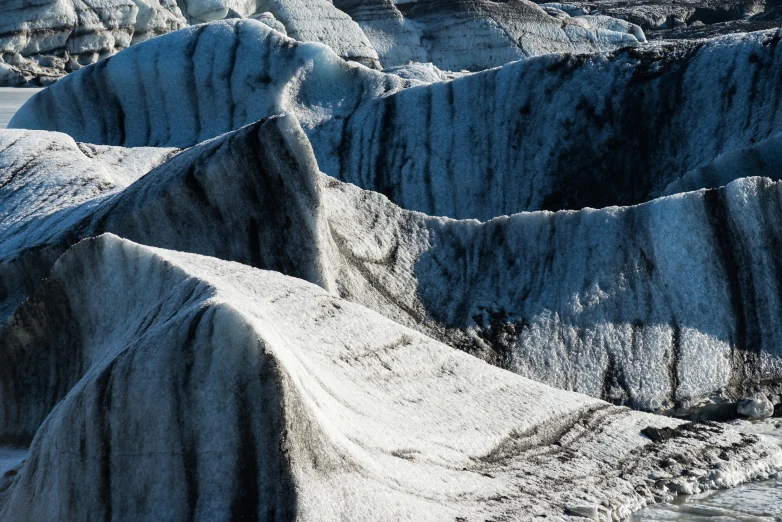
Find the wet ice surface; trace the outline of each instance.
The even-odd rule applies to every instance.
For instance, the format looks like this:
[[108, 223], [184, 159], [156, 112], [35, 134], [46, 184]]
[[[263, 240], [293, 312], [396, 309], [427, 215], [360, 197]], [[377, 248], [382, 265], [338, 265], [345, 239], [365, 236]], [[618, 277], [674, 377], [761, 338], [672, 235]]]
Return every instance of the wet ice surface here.
[[33, 95], [42, 89], [20, 88], [0, 88], [0, 129], [6, 128], [8, 123], [17, 110]]
[[[628, 522], [674, 521], [679, 522], [729, 522], [736, 521], [749, 522], [782, 521], [782, 475], [781, 478], [746, 484], [727, 490], [714, 491], [701, 494], [679, 497], [671, 504], [655, 505], [640, 511], [629, 518]], [[782, 419], [775, 418], [762, 421], [735, 421], [731, 423], [735, 428], [748, 433], [753, 433], [776, 443], [782, 446]]]
[[782, 521], [782, 481], [772, 479], [766, 481], [751, 483], [727, 490], [723, 490], [678, 498], [671, 504], [658, 505], [647, 508], [630, 517], [629, 522], [652, 521], [705, 522], [752, 521]]

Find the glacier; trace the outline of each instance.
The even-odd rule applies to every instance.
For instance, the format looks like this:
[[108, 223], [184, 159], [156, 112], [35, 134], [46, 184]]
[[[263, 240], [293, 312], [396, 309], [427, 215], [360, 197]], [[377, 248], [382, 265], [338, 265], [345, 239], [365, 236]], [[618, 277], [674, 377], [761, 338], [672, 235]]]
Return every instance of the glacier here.
[[[615, 407], [593, 399], [552, 388], [497, 369], [299, 279], [213, 258], [145, 247], [109, 234], [78, 243], [59, 259], [48, 279], [2, 328], [0, 347], [6, 362], [0, 369], [2, 438], [24, 440], [35, 434], [25, 461], [9, 488], [0, 493], [0, 517], [13, 521], [50, 519], [199, 520], [255, 518], [289, 520], [418, 520], [422, 512], [431, 520], [512, 518], [594, 511], [605, 517], [621, 517], [668, 491], [692, 491], [766, 475], [782, 464], [782, 448], [716, 424], [692, 424]], [[61, 376], [54, 383], [42, 367]]]
[[[0, 244], [4, 245], [0, 276], [7, 297], [0, 304], [7, 315], [32, 292], [60, 254], [80, 239], [108, 232], [148, 245], [202, 254], [302, 278], [498, 366], [551, 385], [649, 411], [688, 408], [706, 401], [738, 401], [757, 388], [774, 395], [782, 392], [781, 340], [775, 319], [782, 311], [781, 299], [761, 288], [780, 288], [782, 276], [776, 253], [782, 232], [782, 187], [768, 178], [742, 178], [722, 188], [682, 193], [635, 206], [562, 212], [520, 213], [483, 222], [440, 218], [402, 209], [381, 195], [321, 174], [313, 149], [294, 115], [266, 119], [188, 149], [132, 149], [110, 146], [111, 158], [136, 157], [136, 175], [109, 184], [105, 165], [87, 157], [63, 134], [35, 131], [8, 131], [8, 156], [35, 143], [43, 150], [64, 142], [74, 148], [73, 172], [59, 183], [39, 181], [66, 156], [59, 152], [47, 163], [39, 152], [28, 165], [21, 161], [0, 190], [11, 218], [0, 231]], [[84, 186], [78, 198], [62, 197], [75, 184]], [[50, 205], [51, 200], [67, 201], [67, 205]], [[86, 179], [97, 186], [88, 191]]]
[[42, 86], [0, 131], [0, 520], [444, 520], [621, 520], [648, 505], [782, 473], [782, 448], [748, 421], [782, 414], [782, 262], [782, 159], [778, 9], [763, 0], [686, 0], [680, 3], [548, 2], [469, 0], [13, 0], [0, 16], [0, 84]]
[[439, 67], [455, 71], [464, 69], [479, 70], [501, 65], [508, 61], [549, 52], [589, 52], [638, 45], [647, 40], [638, 26], [620, 19], [595, 16], [572, 17], [563, 13], [554, 17], [528, 0], [514, 0], [501, 6], [489, 0], [475, 0], [455, 2], [432, 2], [428, 8], [418, 7], [407, 19], [391, 4], [368, 2], [332, 2], [324, 0], [97, 0], [7, 0], [0, 26], [0, 86], [47, 86], [64, 75], [113, 55], [129, 46], [181, 28], [224, 19], [256, 19], [298, 41], [326, 44], [342, 58], [377, 69], [415, 62], [433, 62]]
[[[292, 113], [299, 119], [313, 145], [321, 169], [336, 178], [384, 194], [404, 208], [436, 215], [485, 220], [522, 211], [575, 209], [638, 204], [672, 192], [667, 186], [684, 183], [688, 190], [715, 187], [752, 172], [733, 169], [714, 186], [711, 163], [735, 153], [755, 157], [782, 129], [777, 103], [780, 72], [777, 31], [728, 36], [696, 43], [665, 43], [608, 54], [540, 56], [450, 81], [423, 82], [367, 69], [340, 59], [325, 47], [292, 42], [256, 21], [228, 21], [167, 35], [139, 45], [88, 70], [77, 72], [33, 97], [13, 118], [9, 126], [65, 132], [79, 141], [116, 145], [187, 147], [273, 114]], [[165, 68], [188, 80], [187, 96], [183, 96], [181, 81], [166, 82], [159, 72]], [[222, 67], [211, 67], [215, 57], [225, 52], [236, 58]], [[127, 76], [138, 69], [149, 71], [135, 81]], [[767, 175], [775, 168], [773, 162], [756, 174]]]

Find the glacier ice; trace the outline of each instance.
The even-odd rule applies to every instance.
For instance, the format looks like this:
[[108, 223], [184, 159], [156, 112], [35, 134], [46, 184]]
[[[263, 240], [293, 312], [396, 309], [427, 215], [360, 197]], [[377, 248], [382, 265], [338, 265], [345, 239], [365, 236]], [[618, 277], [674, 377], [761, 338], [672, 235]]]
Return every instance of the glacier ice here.
[[[322, 170], [344, 181], [385, 194], [400, 206], [434, 215], [485, 220], [522, 211], [575, 209], [637, 204], [664, 195], [669, 184], [686, 183], [687, 190], [719, 186], [739, 177], [755, 174], [752, 163], [738, 169], [716, 165], [739, 153], [742, 159], [765, 154], [765, 167], [756, 174], [766, 176], [778, 169], [773, 152], [776, 141], [761, 145], [782, 131], [781, 113], [777, 101], [782, 68], [777, 50], [778, 31], [729, 36], [697, 43], [657, 44], [604, 55], [552, 55], [533, 58], [450, 81], [414, 87], [362, 103], [348, 119], [333, 119], [308, 131]], [[704, 175], [715, 168], [723, 172], [717, 186]]]
[[[542, 56], [443, 82], [420, 81], [374, 71], [342, 61], [326, 47], [292, 42], [256, 21], [226, 21], [181, 31], [138, 45], [89, 69], [75, 73], [30, 99], [9, 125], [65, 132], [79, 141], [130, 146], [189, 146], [271, 115], [285, 112], [295, 114], [310, 137], [321, 169], [336, 178], [384, 194], [404, 208], [456, 218], [486, 219], [522, 211], [574, 209], [638, 204], [668, 193], [668, 185], [683, 184], [688, 190], [718, 186], [754, 172], [716, 166], [733, 155], [765, 154], [767, 166], [757, 175], [768, 175], [777, 165], [762, 143], [782, 131], [776, 99], [782, 72], [775, 31], [735, 35], [697, 43], [659, 44], [608, 54]], [[215, 56], [235, 56], [234, 60], [213, 67]], [[707, 176], [712, 163], [726, 175]], [[163, 69], [176, 73], [176, 81], [160, 75]]]
[[[341, 60], [330, 48], [321, 44], [296, 42], [255, 19], [223, 21], [191, 27], [142, 43], [91, 67], [68, 76], [37, 95], [17, 112], [9, 126], [64, 131], [79, 141], [130, 146], [164, 146], [187, 147], [271, 115], [291, 112], [306, 125], [348, 116], [362, 100], [377, 97], [420, 82], [405, 79]], [[68, 96], [68, 103], [63, 103], [62, 96]], [[102, 106], [98, 115], [95, 104]]]
[[675, 2], [656, 1], [638, 2], [628, 2], [621, 0], [593, 0], [585, 3], [577, 0], [563, 4], [569, 12], [578, 12], [600, 14], [628, 21], [639, 26], [645, 31], [665, 30], [680, 27], [717, 24], [723, 22], [746, 19], [763, 12], [767, 9], [773, 10], [776, 2], [763, 0], [679, 0]]
[[475, 71], [503, 65], [511, 61], [552, 52], [588, 52], [612, 50], [645, 42], [642, 29], [618, 18], [613, 25], [593, 19], [557, 18], [551, 16], [528, 0], [510, 0], [499, 2], [488, 0], [432, 0], [404, 3], [404, 8], [388, 0], [336, 0], [335, 5], [350, 15], [362, 28], [377, 51], [381, 62], [386, 67], [403, 65], [409, 62], [431, 62], [441, 69], [452, 71], [468, 70]]
[[16, 86], [31, 83], [48, 84], [67, 72], [76, 70], [138, 42], [183, 27], [186, 23], [174, 0], [4, 0], [3, 14], [0, 18], [0, 51], [2, 55], [0, 81], [5, 86]]
[[751, 396], [738, 402], [738, 413], [752, 419], [763, 419], [771, 417], [774, 413], [774, 406], [765, 394], [761, 393], [756, 393]]
[[48, 272], [54, 262], [69, 244], [64, 247], [53, 240], [78, 226], [84, 216], [83, 208], [90, 208], [98, 201], [125, 187], [156, 166], [164, 162], [174, 151], [170, 149], [141, 148], [131, 149], [75, 143], [70, 137], [59, 133], [1, 130], [0, 135], [0, 321], [4, 320]]
[[[383, 196], [320, 174], [313, 150], [297, 120], [290, 115], [262, 121], [183, 151], [133, 183], [107, 195], [99, 193], [85, 202], [74, 200], [69, 211], [44, 211], [20, 218], [0, 244], [19, 243], [6, 260], [22, 259], [28, 284], [18, 283], [19, 261], [5, 263], [5, 285], [16, 290], [4, 305], [8, 313], [44, 277], [57, 255], [82, 238], [108, 231], [144, 244], [203, 254], [299, 277], [494, 364], [549, 384], [650, 411], [691, 406], [706, 400], [739, 400], [759, 385], [777, 394], [781, 341], [775, 319], [782, 310], [782, 303], [775, 295], [755, 288], [777, 288], [782, 277], [775, 248], [782, 229], [780, 185], [766, 178], [742, 178], [723, 188], [681, 194], [630, 207], [551, 213], [523, 213], [483, 222], [437, 218], [399, 208]], [[63, 199], [60, 186], [39, 186], [35, 162], [30, 168], [20, 164], [8, 201], [11, 209]]]
[[[617, 408], [585, 396], [557, 390], [492, 367], [301, 280], [213, 258], [145, 247], [108, 234], [79, 243], [60, 258], [46, 282], [19, 308], [0, 334], [1, 438], [32, 439], [26, 459], [11, 485], [0, 494], [0, 517], [12, 521], [66, 519], [167, 520], [279, 519], [314, 520], [418, 520], [422, 512], [430, 520], [526, 518], [544, 514], [562, 520], [569, 505], [591, 503], [606, 517], [620, 517], [671, 491], [728, 486], [747, 479], [766, 476], [782, 465], [781, 448], [716, 424], [685, 424], [669, 418]], [[640, 432], [654, 426], [666, 436], [654, 443]]]
[[[290, 117], [258, 123], [212, 143], [207, 142], [170, 158], [177, 150], [79, 146], [63, 134], [25, 131], [0, 131], [0, 146], [5, 145], [6, 151], [0, 158], [7, 160], [10, 168], [0, 170], [0, 200], [3, 211], [0, 232], [0, 320], [5, 319], [47, 274], [57, 257], [79, 239], [109, 231], [151, 245], [204, 254], [287, 273], [328, 287], [322, 273], [319, 239], [323, 225], [316, 210], [318, 170], [306, 139], [296, 121]], [[115, 174], [116, 169], [124, 171], [124, 178]]]
[[693, 41], [692, 37], [773, 22], [773, 8], [758, 19], [711, 23], [731, 9], [748, 17], [767, 8], [762, 0], [688, 0], [676, 5], [621, 6], [609, 1], [533, 4], [524, 0], [246, 0], [9, 0], [0, 83], [45, 84], [72, 72], [31, 98], [0, 137], [0, 520], [421, 520], [437, 520], [620, 519], [649, 503], [774, 475], [782, 468], [782, 450], [740, 424], [688, 423], [650, 412], [697, 418], [772, 415], [782, 396], [782, 262], [782, 200], [778, 46], [782, 31], [766, 31]]
[[[442, 68], [479, 70], [501, 65], [511, 60], [548, 52], [586, 52], [615, 49], [645, 41], [641, 29], [623, 20], [584, 17], [578, 20], [551, 16], [527, 0], [514, 0], [501, 6], [488, 0], [434, 1], [422, 2], [413, 9], [408, 20], [388, 0], [339, 2], [335, 5], [329, 0], [6, 0], [0, 30], [0, 86], [48, 85], [64, 75], [112, 55], [128, 46], [186, 26], [224, 19], [256, 18], [299, 41], [322, 43], [332, 48], [338, 56], [378, 69], [415, 62], [434, 62]], [[373, 13], [368, 21], [365, 13]]]

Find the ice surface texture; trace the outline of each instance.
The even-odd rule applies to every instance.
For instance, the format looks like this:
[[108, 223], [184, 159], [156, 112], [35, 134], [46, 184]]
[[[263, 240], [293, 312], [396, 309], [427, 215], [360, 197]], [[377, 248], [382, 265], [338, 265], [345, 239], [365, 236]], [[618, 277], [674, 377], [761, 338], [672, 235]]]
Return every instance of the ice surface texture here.
[[[0, 138], [0, 446], [21, 446], [0, 482], [0, 519], [14, 521], [66, 519], [189, 520], [251, 519], [319, 520], [476, 520], [591, 515], [620, 518], [651, 501], [768, 476], [782, 467], [782, 450], [755, 437], [712, 424], [690, 424], [610, 405], [602, 399], [644, 410], [664, 410], [781, 391], [781, 185], [775, 180], [780, 163], [778, 33], [731, 36], [707, 42], [654, 45], [608, 54], [543, 56], [472, 75], [445, 74], [434, 65], [404, 64], [385, 73], [345, 60], [322, 43], [300, 43], [272, 28], [283, 18], [268, 7], [254, 20], [229, 20], [191, 27], [132, 47], [76, 72], [31, 98]], [[553, 19], [570, 24], [567, 6], [547, 6]], [[595, 16], [582, 23], [614, 24]]]
[[[401, 209], [382, 196], [320, 174], [312, 149], [296, 119], [290, 115], [256, 123], [186, 150], [124, 189], [99, 177], [101, 164], [75, 153], [71, 174], [43, 184], [39, 179], [69, 157], [61, 152], [47, 163], [42, 155], [26, 167], [21, 161], [14, 177], [2, 190], [10, 216], [0, 241], [4, 247], [0, 278], [7, 290], [2, 308], [8, 314], [46, 274], [57, 256], [79, 239], [108, 231], [150, 245], [209, 255], [303, 278], [422, 332], [513, 371], [553, 385], [644, 409], [666, 409], [718, 396], [736, 400], [755, 387], [780, 381], [780, 336], [775, 318], [782, 312], [779, 297], [765, 290], [779, 287], [782, 276], [776, 253], [782, 232], [780, 185], [765, 178], [743, 178], [723, 188], [677, 195], [634, 207], [552, 213], [523, 213], [484, 222], [438, 218]], [[7, 156], [31, 143], [68, 143], [61, 133], [25, 132], [25, 140], [9, 146]], [[65, 196], [76, 183], [84, 187], [75, 199]], [[23, 132], [5, 131], [11, 137]]]
[[0, 65], [0, 85], [15, 87], [32, 81], [47, 84], [65, 73], [95, 62], [140, 41], [183, 27], [187, 24], [174, 0], [4, 0], [0, 27], [0, 52], [4, 53]]
[[[508, 61], [548, 52], [589, 52], [636, 45], [646, 40], [640, 28], [623, 20], [587, 16], [572, 19], [567, 14], [554, 18], [528, 0], [515, 0], [501, 4], [486, 0], [428, 1], [413, 9], [408, 20], [391, 4], [377, 10], [371, 1], [357, 8], [354, 1], [336, 5], [325, 0], [6, 0], [0, 25], [0, 86], [47, 85], [63, 75], [105, 58], [130, 45], [186, 26], [223, 19], [255, 18], [299, 41], [323, 43], [333, 49], [338, 56], [375, 68], [401, 65], [413, 61], [433, 62], [450, 70], [479, 70], [501, 65]], [[380, 14], [366, 20], [366, 12]]]
[[[570, 507], [588, 504], [606, 516], [623, 516], [670, 488], [688, 491], [764, 476], [782, 464], [782, 449], [716, 425], [683, 425], [671, 419], [617, 408], [584, 396], [556, 390], [490, 366], [299, 279], [211, 258], [156, 249], [106, 235], [77, 244], [58, 261], [46, 283], [17, 311], [0, 336], [4, 363], [0, 368], [0, 420], [5, 438], [24, 438], [37, 429], [26, 462], [10, 487], [0, 495], [0, 516], [9, 521], [70, 519], [166, 520], [419, 520], [422, 512], [428, 520], [504, 518], [522, 520], [541, 514], [561, 518]], [[653, 443], [639, 432], [651, 425], [666, 435]]]
[[[11, 126], [62, 131], [81, 141], [118, 145], [189, 146], [273, 114], [288, 112], [297, 115], [311, 140], [321, 169], [334, 177], [383, 194], [404, 208], [450, 217], [486, 219], [527, 210], [554, 210], [637, 204], [670, 192], [669, 185], [692, 189], [720, 186], [740, 176], [773, 174], [775, 144], [763, 145], [782, 131], [777, 97], [782, 73], [776, 32], [724, 37], [708, 42], [669, 44], [606, 55], [553, 55], [534, 58], [447, 82], [422, 85], [344, 62], [322, 45], [294, 43], [255, 21], [240, 21], [189, 29], [138, 45], [88, 70], [78, 72], [32, 98], [12, 120]], [[736, 163], [767, 165], [758, 171], [735, 168]]]

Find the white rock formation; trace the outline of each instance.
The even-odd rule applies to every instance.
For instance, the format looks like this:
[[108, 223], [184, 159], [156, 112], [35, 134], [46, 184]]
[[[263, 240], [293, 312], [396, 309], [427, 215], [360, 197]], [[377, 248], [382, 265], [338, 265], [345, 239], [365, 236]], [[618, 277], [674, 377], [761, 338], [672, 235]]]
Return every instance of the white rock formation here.
[[29, 83], [48, 84], [65, 73], [95, 62], [131, 45], [157, 35], [184, 27], [185, 22], [174, 0], [6, 0], [3, 5], [3, 15], [0, 19], [0, 51], [4, 63], [0, 63], [0, 85], [16, 86]]
[[336, 0], [334, 4], [358, 22], [379, 54], [381, 63], [386, 67], [402, 65], [411, 62], [431, 62], [441, 69], [452, 71], [467, 70], [475, 71], [500, 66], [511, 61], [552, 52], [587, 52], [602, 51], [637, 45], [645, 40], [642, 29], [621, 20], [609, 23], [603, 20], [571, 19], [568, 15], [561, 18], [551, 16], [528, 0], [510, 0], [502, 2], [487, 0], [426, 0], [398, 5], [389, 0]]
[[593, 504], [603, 517], [622, 517], [653, 499], [680, 492], [733, 485], [744, 480], [768, 476], [782, 465], [782, 449], [715, 424], [694, 425], [614, 407], [584, 396], [556, 390], [490, 366], [303, 281], [211, 258], [150, 248], [106, 235], [77, 244], [58, 261], [45, 284], [16, 312], [0, 334], [1, 439], [33, 439], [25, 462], [0, 498], [0, 517], [11, 522], [55, 519], [174, 520], [281, 519], [307, 521], [418, 520], [423, 512], [428, 520], [527, 519], [539, 514], [563, 520], [567, 507]]

